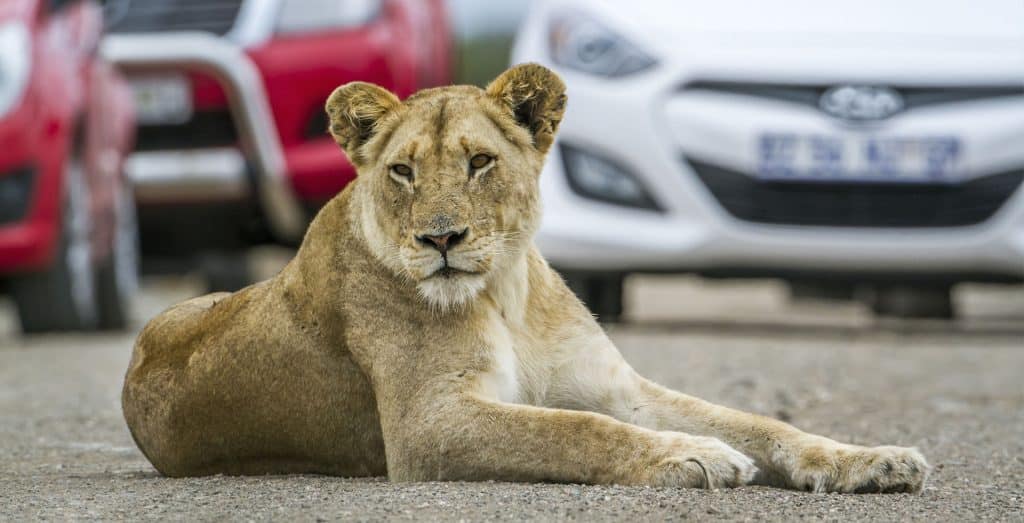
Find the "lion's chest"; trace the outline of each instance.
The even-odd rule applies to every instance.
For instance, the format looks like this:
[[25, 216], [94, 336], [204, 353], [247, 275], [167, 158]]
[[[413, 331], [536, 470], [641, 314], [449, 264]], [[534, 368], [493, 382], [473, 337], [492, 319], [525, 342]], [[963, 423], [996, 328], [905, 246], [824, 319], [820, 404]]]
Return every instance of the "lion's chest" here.
[[486, 346], [492, 361], [489, 369], [482, 377], [482, 385], [485, 393], [500, 401], [508, 403], [517, 403], [521, 401], [521, 386], [519, 376], [518, 360], [515, 350], [513, 336], [498, 314], [489, 314], [483, 334], [486, 341]]

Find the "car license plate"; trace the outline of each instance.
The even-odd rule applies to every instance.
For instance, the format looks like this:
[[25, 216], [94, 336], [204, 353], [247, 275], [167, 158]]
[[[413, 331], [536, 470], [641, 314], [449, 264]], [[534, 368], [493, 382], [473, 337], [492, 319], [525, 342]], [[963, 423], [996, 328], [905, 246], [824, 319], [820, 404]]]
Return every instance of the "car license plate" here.
[[920, 183], [952, 182], [961, 152], [961, 143], [957, 137], [947, 136], [915, 137], [856, 135], [807, 135], [784, 133], [765, 133], [758, 138], [758, 174], [762, 179], [782, 181], [869, 182]]
[[191, 118], [193, 109], [190, 83], [184, 75], [163, 75], [159, 76], [132, 78], [130, 83], [134, 96], [136, 116], [138, 123], [145, 125], [164, 124], [181, 124], [186, 122]]

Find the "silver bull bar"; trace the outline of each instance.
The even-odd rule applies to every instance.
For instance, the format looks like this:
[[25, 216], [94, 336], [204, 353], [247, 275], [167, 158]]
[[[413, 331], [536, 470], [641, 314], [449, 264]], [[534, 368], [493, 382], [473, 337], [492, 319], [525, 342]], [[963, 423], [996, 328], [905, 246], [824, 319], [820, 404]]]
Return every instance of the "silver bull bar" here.
[[103, 56], [117, 65], [129, 68], [151, 67], [155, 66], [198, 71], [215, 78], [225, 91], [243, 149], [251, 156], [259, 180], [257, 184], [259, 201], [273, 234], [283, 240], [294, 241], [301, 239], [305, 226], [304, 213], [285, 175], [286, 167], [281, 144], [258, 70], [241, 48], [230, 41], [202, 32], [176, 32], [178, 33], [121, 34], [105, 37], [102, 47]]

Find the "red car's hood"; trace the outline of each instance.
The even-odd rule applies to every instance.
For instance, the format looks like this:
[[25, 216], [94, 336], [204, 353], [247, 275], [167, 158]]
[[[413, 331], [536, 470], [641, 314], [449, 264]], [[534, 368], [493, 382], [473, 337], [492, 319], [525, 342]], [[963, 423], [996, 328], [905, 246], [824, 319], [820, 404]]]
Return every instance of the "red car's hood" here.
[[38, 0], [2, 0], [0, 3], [0, 23], [6, 22], [12, 20], [23, 20], [27, 21], [31, 19], [33, 14], [37, 8]]

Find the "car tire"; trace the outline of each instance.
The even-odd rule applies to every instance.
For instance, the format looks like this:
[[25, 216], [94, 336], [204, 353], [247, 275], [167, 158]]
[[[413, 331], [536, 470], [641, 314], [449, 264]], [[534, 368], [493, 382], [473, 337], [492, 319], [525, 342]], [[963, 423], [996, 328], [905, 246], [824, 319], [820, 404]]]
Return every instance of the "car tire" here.
[[12, 291], [23, 333], [36, 333], [60, 331], [89, 330], [97, 325], [95, 277], [90, 240], [91, 225], [90, 221], [88, 188], [79, 162], [71, 161], [65, 170], [65, 185], [57, 249], [52, 265], [46, 270], [15, 278], [12, 282]]
[[832, 302], [836, 301], [841, 302], [854, 300], [856, 296], [856, 288], [854, 284], [840, 283], [812, 282], [801, 281], [793, 281], [789, 283], [790, 299], [793, 301], [828, 301]]
[[952, 299], [951, 286], [928, 287], [886, 286], [884, 287], [875, 287], [869, 295], [868, 304], [876, 315], [890, 317], [907, 318], [953, 319], [955, 315]]
[[253, 283], [254, 279], [248, 258], [244, 252], [225, 252], [221, 253], [210, 253], [202, 256], [200, 260], [200, 269], [206, 284], [207, 292], [235, 292]]
[[123, 330], [130, 325], [132, 314], [132, 300], [138, 288], [139, 262], [138, 224], [134, 199], [129, 186], [125, 186], [118, 194], [115, 229], [109, 258], [100, 267], [97, 273], [97, 297], [99, 328], [103, 330]]
[[623, 309], [623, 298], [624, 274], [585, 274], [572, 272], [563, 274], [567, 285], [597, 318], [602, 323], [616, 323], [622, 321]]

